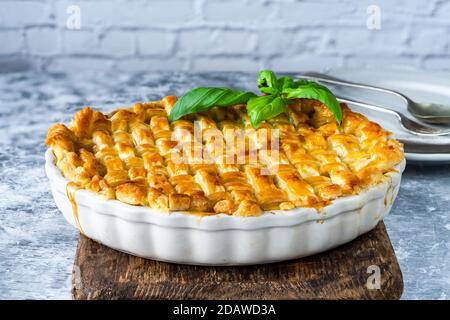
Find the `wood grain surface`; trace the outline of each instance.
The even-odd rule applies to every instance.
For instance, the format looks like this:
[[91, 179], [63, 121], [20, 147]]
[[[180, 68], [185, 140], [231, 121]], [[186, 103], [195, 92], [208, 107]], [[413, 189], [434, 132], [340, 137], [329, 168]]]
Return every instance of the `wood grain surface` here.
[[[178, 265], [144, 259], [116, 251], [93, 241], [81, 235], [79, 241], [74, 265], [72, 294], [74, 299], [399, 299], [403, 290], [402, 274], [383, 222], [380, 222], [375, 229], [351, 242], [329, 251], [309, 257], [290, 261], [263, 265], [236, 267], [213, 267]], [[369, 289], [367, 285], [368, 279], [373, 273], [373, 268], [368, 270], [369, 266], [378, 266], [380, 271], [380, 289]]]

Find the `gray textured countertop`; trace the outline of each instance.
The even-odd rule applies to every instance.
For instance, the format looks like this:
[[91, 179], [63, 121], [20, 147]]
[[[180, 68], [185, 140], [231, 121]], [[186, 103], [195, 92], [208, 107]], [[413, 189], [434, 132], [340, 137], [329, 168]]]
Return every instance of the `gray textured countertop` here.
[[[231, 86], [254, 90], [255, 75], [241, 74], [226, 74], [190, 75], [177, 73], [163, 74], [129, 75], [99, 74], [68, 75], [20, 74], [0, 74], [0, 299], [70, 298], [70, 275], [78, 236], [77, 231], [66, 222], [53, 203], [44, 169], [44, 138], [48, 127], [55, 122], [67, 122], [75, 111], [85, 105], [91, 105], [104, 111], [140, 100], [158, 99], [165, 94], [178, 94], [195, 86]], [[403, 177], [401, 190], [390, 215], [384, 219], [404, 276], [404, 299], [450, 299], [450, 165], [436, 166], [408, 166]]]

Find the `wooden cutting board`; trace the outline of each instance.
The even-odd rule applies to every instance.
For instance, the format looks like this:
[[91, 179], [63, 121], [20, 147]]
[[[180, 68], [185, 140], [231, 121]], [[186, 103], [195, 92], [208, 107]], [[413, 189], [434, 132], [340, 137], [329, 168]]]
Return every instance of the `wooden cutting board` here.
[[[238, 267], [210, 267], [179, 265], [143, 259], [116, 251], [93, 241], [84, 236], [80, 236], [74, 264], [73, 287], [72, 291], [74, 299], [399, 299], [403, 290], [402, 274], [383, 222], [380, 222], [374, 230], [349, 243], [324, 253], [305, 258], [284, 262], [262, 265]], [[379, 271], [379, 290], [376, 281], [377, 266]]]

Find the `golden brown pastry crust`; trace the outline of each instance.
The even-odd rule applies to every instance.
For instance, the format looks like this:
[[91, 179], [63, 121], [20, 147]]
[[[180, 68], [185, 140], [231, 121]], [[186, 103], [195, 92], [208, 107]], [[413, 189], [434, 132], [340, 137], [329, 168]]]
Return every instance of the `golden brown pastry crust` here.
[[[241, 216], [253, 216], [261, 214], [265, 210], [288, 210], [298, 207], [322, 207], [339, 197], [358, 193], [363, 189], [381, 182], [385, 179], [384, 174], [392, 170], [403, 158], [403, 146], [397, 141], [389, 138], [390, 134], [362, 115], [353, 112], [343, 104], [343, 125], [338, 125], [325, 105], [313, 100], [299, 99], [288, 107], [288, 112], [263, 123], [256, 131], [251, 126], [243, 104], [228, 108], [214, 108], [204, 113], [187, 116], [170, 124], [167, 117], [177, 98], [169, 95], [160, 101], [135, 104], [132, 108], [118, 109], [107, 116], [88, 107], [77, 112], [68, 127], [62, 124], [55, 124], [48, 131], [46, 143], [54, 152], [57, 165], [68, 180], [107, 199], [116, 199], [132, 205], [147, 206], [164, 211], [184, 211], [199, 214], [223, 213]], [[279, 132], [279, 151], [272, 149], [274, 128]], [[194, 120], [201, 132], [200, 138], [194, 135]], [[243, 129], [244, 134], [236, 136], [234, 129]], [[256, 154], [250, 152], [249, 145], [257, 146]], [[258, 160], [256, 164], [250, 161], [256, 155]]]

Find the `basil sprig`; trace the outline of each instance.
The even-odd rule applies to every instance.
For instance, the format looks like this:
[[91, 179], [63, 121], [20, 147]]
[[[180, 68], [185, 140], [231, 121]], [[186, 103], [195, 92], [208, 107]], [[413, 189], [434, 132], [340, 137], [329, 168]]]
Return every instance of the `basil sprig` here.
[[292, 99], [304, 98], [318, 100], [327, 106], [334, 116], [337, 122], [341, 124], [342, 118], [342, 111], [336, 98], [328, 88], [317, 83], [309, 81], [303, 80], [294, 81], [292, 78], [284, 76], [279, 78], [270, 70], [264, 70], [259, 72], [257, 85], [263, 96], [258, 96], [251, 92], [240, 91], [227, 88], [203, 87], [193, 89], [182, 96], [175, 104], [170, 114], [169, 119], [171, 122], [179, 119], [185, 115], [198, 112], [206, 111], [215, 106], [224, 107], [240, 104], [247, 104], [247, 112], [250, 118], [251, 125], [255, 128], [259, 127], [261, 122], [272, 118], [287, 111], [287, 105], [290, 104]]
[[254, 128], [258, 128], [262, 121], [267, 120], [287, 111], [286, 106], [290, 103], [289, 99], [304, 98], [318, 100], [327, 106], [339, 124], [342, 120], [342, 111], [339, 103], [335, 97], [328, 88], [317, 83], [304, 80], [293, 81], [290, 77], [283, 77], [277, 78], [273, 72], [269, 70], [264, 70], [259, 73], [258, 82], [258, 87], [260, 91], [267, 95], [258, 97], [254, 97], [249, 100], [247, 104], [247, 110], [251, 123]]
[[175, 104], [169, 115], [169, 121], [171, 122], [179, 119], [183, 116], [189, 114], [206, 111], [215, 106], [224, 107], [240, 104], [245, 104], [252, 97], [256, 96], [254, 93], [230, 89], [229, 88], [199, 87], [189, 91], [181, 97]]
[[259, 127], [260, 122], [267, 119], [270, 119], [286, 111], [286, 102], [280, 96], [275, 94], [270, 95], [262, 96], [252, 98], [248, 101], [247, 106], [247, 112], [250, 118], [250, 121], [253, 127], [255, 128]]
[[339, 103], [336, 98], [330, 90], [326, 87], [315, 82], [310, 81], [306, 81], [306, 82], [299, 84], [292, 88], [288, 88], [283, 91], [287, 99], [302, 98], [318, 100], [322, 103], [327, 106], [334, 116], [337, 122], [340, 124], [342, 120], [342, 111]]

